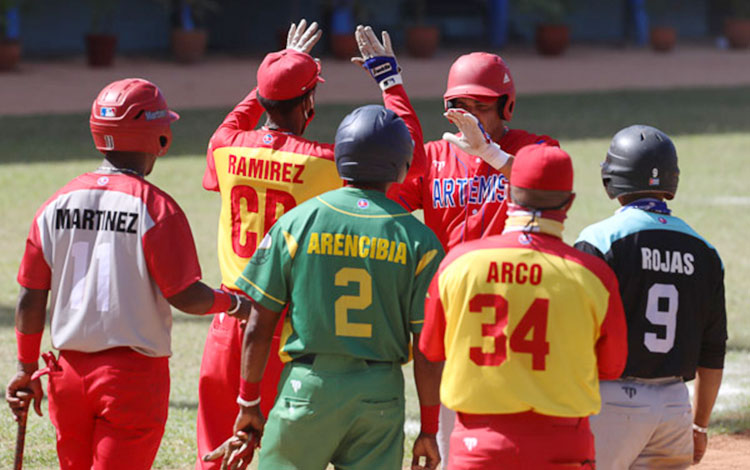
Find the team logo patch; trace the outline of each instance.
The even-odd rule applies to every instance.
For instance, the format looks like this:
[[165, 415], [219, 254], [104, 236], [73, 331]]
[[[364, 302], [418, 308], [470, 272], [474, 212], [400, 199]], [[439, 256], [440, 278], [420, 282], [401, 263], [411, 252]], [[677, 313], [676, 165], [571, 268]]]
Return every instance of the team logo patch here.
[[466, 447], [468, 451], [472, 451], [478, 444], [478, 439], [475, 437], [464, 437], [463, 442]]
[[663, 217], [658, 217], [658, 221], [663, 224], [667, 224], [667, 219], [666, 219]]
[[116, 108], [110, 107], [101, 107], [100, 110], [100, 116], [103, 117], [114, 117], [116, 116], [115, 109]]
[[521, 233], [518, 237], [518, 242], [523, 245], [528, 245], [532, 242], [532, 238], [530, 234], [525, 233]]
[[442, 161], [433, 161], [433, 164], [438, 172], [442, 170], [445, 166], [446, 162]]
[[267, 145], [270, 145], [273, 141], [274, 139], [272, 135], [270, 134], [264, 134], [262, 138], [262, 142]]
[[358, 207], [361, 209], [366, 209], [368, 208], [370, 204], [368, 200], [366, 199], [359, 199], [357, 202]]
[[659, 175], [658, 168], [653, 168], [651, 178], [649, 178], [649, 186], [658, 186], [660, 182], [660, 180], [658, 176]]
[[296, 393], [300, 390], [302, 383], [301, 385], [301, 381], [297, 380], [291, 380], [290, 383], [294, 392]]
[[99, 186], [103, 186], [107, 184], [109, 182], [109, 178], [105, 176], [102, 176], [98, 178], [97, 183]]
[[251, 264], [259, 265], [263, 264], [269, 260], [271, 252], [270, 249], [272, 245], [272, 238], [267, 233], [258, 246], [257, 249], [250, 260]]

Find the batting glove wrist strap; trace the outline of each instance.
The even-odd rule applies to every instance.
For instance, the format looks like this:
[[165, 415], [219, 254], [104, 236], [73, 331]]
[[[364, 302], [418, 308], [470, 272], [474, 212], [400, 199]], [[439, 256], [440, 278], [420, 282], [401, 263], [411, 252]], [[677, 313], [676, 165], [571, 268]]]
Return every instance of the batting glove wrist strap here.
[[403, 83], [399, 68], [395, 57], [385, 56], [376, 56], [366, 60], [364, 64], [365, 67], [383, 91], [393, 86]]
[[502, 168], [507, 162], [511, 155], [501, 149], [498, 143], [492, 142], [481, 152], [479, 156], [491, 166], [496, 169]]
[[17, 342], [17, 357], [19, 362], [24, 363], [37, 363], [40, 356], [41, 344], [43, 333], [43, 331], [33, 334], [28, 334], [21, 332], [17, 329], [15, 330]]

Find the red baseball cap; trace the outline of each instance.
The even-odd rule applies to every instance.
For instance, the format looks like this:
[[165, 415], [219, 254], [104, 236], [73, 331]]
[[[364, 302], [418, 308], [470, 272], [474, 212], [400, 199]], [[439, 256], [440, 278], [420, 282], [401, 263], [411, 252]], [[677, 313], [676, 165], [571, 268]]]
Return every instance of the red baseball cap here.
[[263, 98], [279, 101], [287, 100], [300, 96], [316, 86], [318, 82], [325, 82], [320, 76], [321, 67], [319, 62], [315, 60], [308, 54], [291, 49], [285, 49], [280, 51], [267, 54], [257, 71], [258, 91]]
[[572, 161], [568, 153], [558, 147], [538, 144], [524, 147], [516, 154], [513, 164], [511, 173], [510, 184], [515, 187], [536, 190], [559, 191], [573, 191], [573, 168]]

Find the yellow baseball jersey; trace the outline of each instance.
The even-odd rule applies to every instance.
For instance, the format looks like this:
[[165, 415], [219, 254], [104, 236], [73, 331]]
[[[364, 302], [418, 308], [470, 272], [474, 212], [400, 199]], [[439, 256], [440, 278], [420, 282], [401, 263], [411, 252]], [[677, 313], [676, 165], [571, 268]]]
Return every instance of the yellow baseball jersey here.
[[627, 353], [625, 321], [616, 278], [608, 266], [600, 260], [582, 253], [565, 244], [559, 237], [546, 233], [525, 233], [511, 228], [503, 234], [457, 246], [443, 261], [429, 288], [425, 311], [425, 324], [420, 342], [421, 349], [430, 360], [446, 360], [441, 386], [441, 400], [447, 407], [461, 412], [479, 414], [505, 414], [529, 411], [557, 417], [580, 417], [597, 413], [600, 408], [598, 378], [617, 378], [623, 370]]

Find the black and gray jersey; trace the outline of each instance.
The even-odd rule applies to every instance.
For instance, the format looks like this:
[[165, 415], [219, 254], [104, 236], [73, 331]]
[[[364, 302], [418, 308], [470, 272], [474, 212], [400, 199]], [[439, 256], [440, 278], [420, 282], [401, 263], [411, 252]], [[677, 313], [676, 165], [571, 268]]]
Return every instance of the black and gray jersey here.
[[653, 378], [679, 376], [687, 380], [694, 379], [697, 366], [712, 368], [723, 368], [727, 335], [724, 287], [724, 268], [717, 251], [680, 218], [626, 206], [612, 216], [583, 230], [575, 244], [576, 248], [604, 259], [614, 271], [618, 279], [627, 321], [629, 354], [623, 377]]

